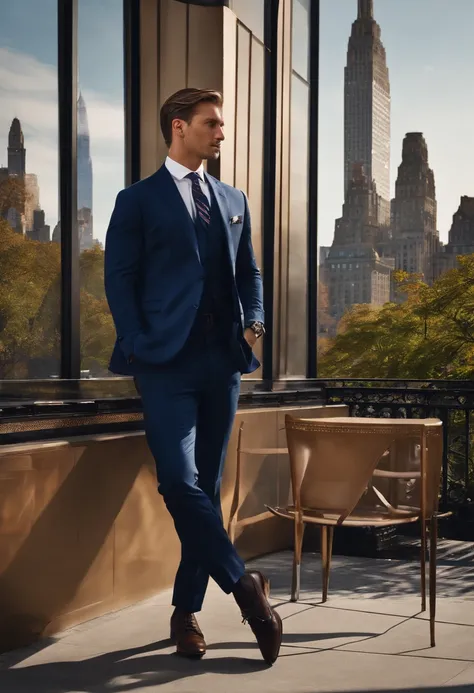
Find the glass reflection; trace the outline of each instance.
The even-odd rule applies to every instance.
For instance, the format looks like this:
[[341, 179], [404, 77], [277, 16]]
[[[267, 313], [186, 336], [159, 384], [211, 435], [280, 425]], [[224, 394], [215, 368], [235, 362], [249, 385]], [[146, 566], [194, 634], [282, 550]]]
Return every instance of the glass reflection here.
[[123, 6], [118, 0], [78, 0], [78, 79], [79, 89], [77, 105], [77, 207], [80, 251], [81, 309], [81, 364], [83, 377], [104, 377], [110, 375], [107, 368], [115, 337], [114, 327], [105, 296], [103, 277], [103, 252], [106, 230], [116, 195], [125, 185], [124, 90]]
[[57, 79], [57, 0], [15, 0], [15, 3], [2, 3], [0, 10], [0, 379], [46, 378], [59, 376], [60, 363], [60, 247], [50, 232], [58, 223], [58, 104]]
[[231, 0], [231, 8], [238, 18], [260, 41], [264, 42], [264, 0]]
[[309, 81], [309, 51], [310, 29], [310, 6], [311, 0], [293, 0], [292, 25], [292, 65], [293, 71], [297, 72], [304, 80]]

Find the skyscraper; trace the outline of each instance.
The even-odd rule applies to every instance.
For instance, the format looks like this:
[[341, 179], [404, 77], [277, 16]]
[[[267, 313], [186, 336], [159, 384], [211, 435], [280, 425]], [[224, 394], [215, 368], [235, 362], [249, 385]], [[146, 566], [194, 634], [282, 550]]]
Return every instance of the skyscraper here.
[[329, 310], [332, 317], [339, 320], [347, 309], [356, 304], [382, 305], [391, 298], [391, 275], [395, 261], [377, 246], [389, 238], [390, 210], [390, 87], [385, 50], [381, 41], [381, 31], [373, 16], [373, 0], [358, 0], [358, 17], [353, 23], [348, 46], [344, 90], [344, 201], [342, 217], [336, 220], [334, 240], [324, 265], [325, 269], [323, 274], [328, 286]]
[[8, 135], [8, 168], [0, 168], [0, 185], [11, 185], [12, 191], [18, 191], [11, 197], [13, 206], [3, 214], [11, 226], [17, 233], [45, 242], [49, 239], [49, 229], [44, 220], [44, 212], [40, 207], [40, 192], [37, 175], [33, 173], [26, 173], [26, 151], [24, 137], [19, 118], [13, 118]]
[[26, 150], [24, 146], [24, 138], [20, 122], [18, 118], [14, 118], [11, 125], [8, 138], [8, 165], [9, 175], [15, 175], [20, 177], [24, 177], [26, 170]]
[[431, 283], [435, 277], [433, 263], [435, 254], [439, 251], [439, 234], [437, 228], [437, 207], [434, 174], [428, 163], [428, 148], [422, 133], [414, 132], [405, 136], [402, 149], [402, 161], [398, 169], [395, 194], [392, 204], [392, 252], [396, 260], [396, 268], [418, 274], [422, 274], [425, 281]]
[[347, 65], [345, 69], [344, 118], [344, 195], [348, 191], [355, 165], [361, 165], [369, 182], [374, 182], [378, 194], [381, 198], [380, 212], [382, 225], [390, 222], [390, 94], [389, 73], [386, 62], [386, 52], [381, 40], [381, 30], [374, 18], [373, 0], [358, 0], [358, 17], [353, 23], [347, 51]]
[[447, 244], [441, 247], [439, 253], [435, 256], [434, 269], [434, 278], [437, 279], [445, 272], [458, 266], [458, 256], [474, 254], [474, 197], [465, 196], [461, 196], [459, 208], [453, 216], [452, 226], [449, 232], [449, 239]]
[[93, 177], [92, 162], [90, 152], [90, 139], [88, 119], [86, 105], [81, 92], [80, 92], [77, 104], [77, 203], [81, 250], [92, 248], [93, 244]]
[[354, 165], [354, 171], [346, 192], [342, 218], [336, 220], [334, 241], [326, 260], [324, 275], [328, 286], [330, 315], [338, 321], [346, 310], [355, 304], [370, 304], [374, 306], [382, 305], [390, 300], [391, 286], [391, 275], [395, 262], [390, 258], [380, 256], [376, 249], [377, 241], [380, 235], [379, 214], [380, 199], [376, 192], [374, 183], [368, 180], [364, 173], [363, 165]]
[[33, 230], [34, 226], [34, 212], [40, 209], [39, 199], [40, 201], [40, 193], [37, 175], [32, 173], [25, 173], [25, 211], [26, 229], [27, 233]]

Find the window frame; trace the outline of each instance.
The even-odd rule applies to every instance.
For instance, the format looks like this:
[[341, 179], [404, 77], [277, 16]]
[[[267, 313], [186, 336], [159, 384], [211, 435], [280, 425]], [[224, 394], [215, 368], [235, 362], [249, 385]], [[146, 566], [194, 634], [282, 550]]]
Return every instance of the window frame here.
[[[79, 241], [77, 230], [77, 128], [78, 0], [57, 0], [59, 161], [59, 184], [61, 231], [61, 352], [60, 379], [0, 380], [0, 403], [3, 419], [45, 416], [42, 407], [58, 416], [73, 411], [80, 413], [82, 405], [89, 404], [99, 413], [130, 411], [130, 401], [139, 399], [131, 379], [123, 377], [81, 379]], [[308, 351], [306, 379], [274, 382], [275, 339], [274, 330], [275, 271], [276, 215], [275, 209], [277, 138], [278, 28], [279, 0], [268, 0], [265, 4], [265, 62], [264, 121], [265, 135], [263, 181], [262, 257], [266, 330], [263, 346], [262, 379], [242, 383], [242, 402], [268, 406], [274, 398], [281, 405], [288, 397], [295, 398], [295, 389], [308, 397], [320, 389], [316, 382], [318, 250], [317, 227], [318, 135], [319, 10], [319, 0], [311, 0], [310, 27], [310, 76], [309, 190], [308, 223], [307, 302]], [[123, 0], [124, 26], [125, 180], [127, 186], [140, 180], [140, 3], [135, 0]]]

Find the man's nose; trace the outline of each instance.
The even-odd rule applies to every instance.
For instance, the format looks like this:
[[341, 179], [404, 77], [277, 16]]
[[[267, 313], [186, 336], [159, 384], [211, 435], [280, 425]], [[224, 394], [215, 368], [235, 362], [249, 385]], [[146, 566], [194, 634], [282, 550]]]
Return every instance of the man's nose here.
[[217, 139], [220, 141], [223, 141], [225, 138], [225, 136], [222, 128], [219, 128], [217, 135]]

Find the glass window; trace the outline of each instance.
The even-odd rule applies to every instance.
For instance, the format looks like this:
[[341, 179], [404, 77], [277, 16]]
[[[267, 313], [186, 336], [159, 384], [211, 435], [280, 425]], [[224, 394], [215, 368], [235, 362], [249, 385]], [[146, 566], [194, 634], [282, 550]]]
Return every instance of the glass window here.
[[60, 376], [60, 245], [55, 241], [54, 230], [58, 221], [58, 147], [57, 0], [15, 0], [15, 2], [2, 2], [0, 10], [0, 379], [48, 378]]
[[291, 88], [291, 109], [290, 194], [289, 240], [288, 257], [288, 332], [287, 353], [288, 375], [305, 377], [306, 371], [307, 347], [307, 242], [308, 216], [309, 156], [309, 86], [297, 76], [293, 74]]
[[299, 74], [304, 80], [309, 81], [309, 52], [310, 30], [310, 10], [311, 0], [293, 0], [292, 25], [292, 64], [293, 70]]
[[103, 377], [108, 375], [107, 366], [114, 342], [115, 334], [104, 291], [103, 272], [103, 253], [106, 231], [117, 193], [125, 186], [124, 83], [123, 10], [122, 2], [115, 0], [78, 0], [78, 88], [77, 113], [77, 179], [78, 229], [81, 253], [80, 262], [81, 292], [81, 364], [83, 377]]
[[263, 43], [264, 41], [264, 0], [231, 0], [230, 6], [232, 10], [243, 24]]

